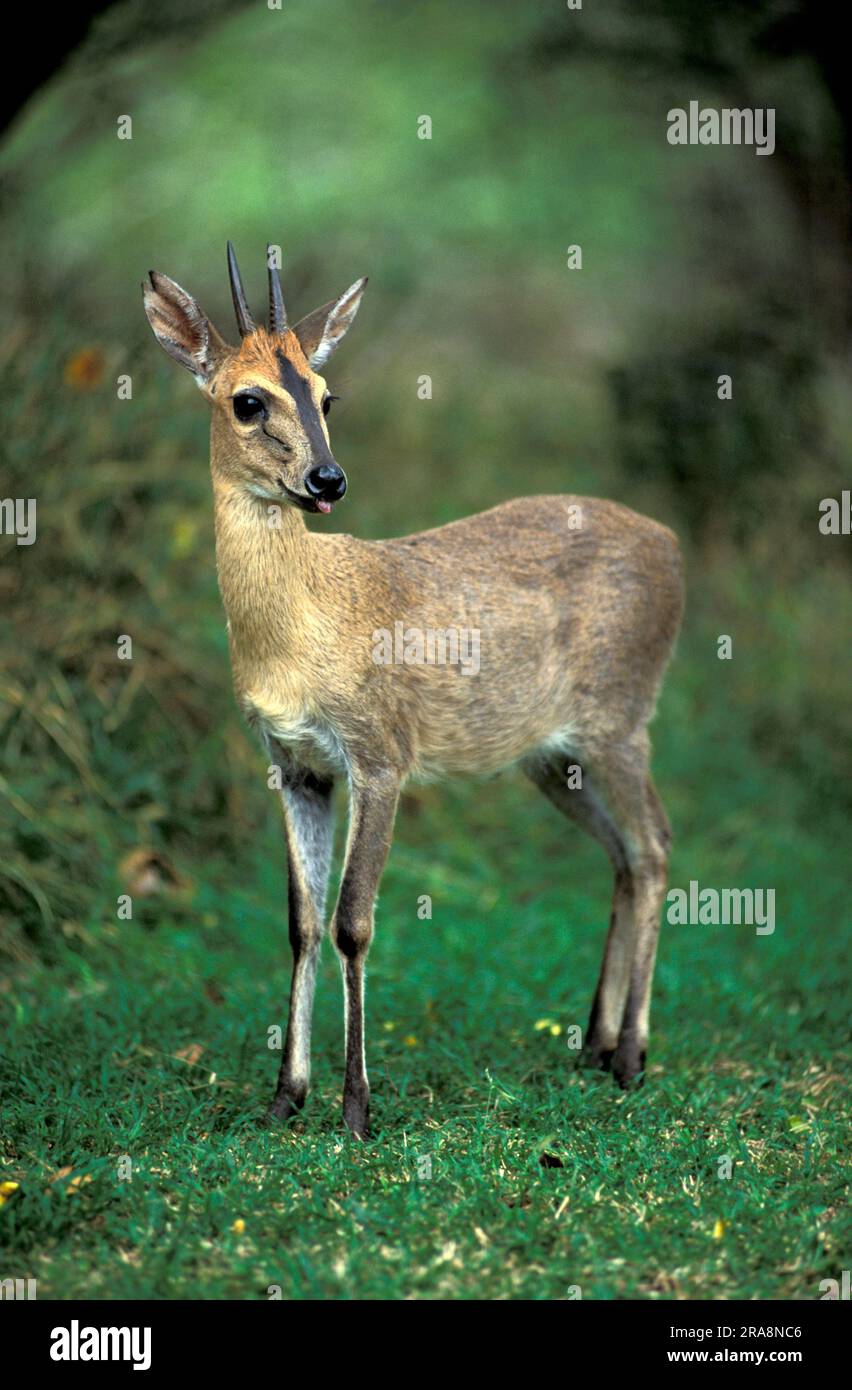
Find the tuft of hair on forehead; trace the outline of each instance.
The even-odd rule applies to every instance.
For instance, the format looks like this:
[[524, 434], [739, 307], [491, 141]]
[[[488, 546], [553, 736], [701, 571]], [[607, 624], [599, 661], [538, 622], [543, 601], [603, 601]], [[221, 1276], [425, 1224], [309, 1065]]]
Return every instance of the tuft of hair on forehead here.
[[309, 378], [312, 372], [297, 335], [290, 329], [280, 333], [270, 333], [266, 328], [259, 328], [243, 339], [234, 363], [238, 369], [259, 372], [276, 384], [280, 378], [280, 353], [289, 359], [300, 376]]

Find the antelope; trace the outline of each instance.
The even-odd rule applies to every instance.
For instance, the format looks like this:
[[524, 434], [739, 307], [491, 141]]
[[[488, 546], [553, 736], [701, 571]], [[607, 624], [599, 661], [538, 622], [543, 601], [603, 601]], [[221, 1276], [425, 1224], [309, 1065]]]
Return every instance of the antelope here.
[[[566, 495], [528, 497], [403, 538], [370, 541], [308, 529], [304, 514], [329, 514], [348, 489], [346, 477], [331, 451], [327, 417], [333, 400], [322, 371], [357, 314], [367, 278], [290, 326], [274, 247], [267, 248], [269, 295], [268, 327], [252, 319], [233, 248], [228, 242], [229, 278], [241, 343], [228, 345], [190, 294], [164, 274], [152, 271], [143, 287], [146, 316], [164, 351], [190, 371], [212, 408], [210, 455], [218, 580], [226, 614], [235, 696], [280, 775], [288, 870], [289, 936], [293, 959], [287, 1032], [270, 1119], [285, 1121], [302, 1109], [309, 1087], [311, 1021], [332, 848], [332, 791], [338, 781], [349, 783], [349, 828], [339, 889], [329, 928], [342, 968], [345, 1011], [344, 1123], [361, 1140], [369, 1133], [369, 1094], [364, 1045], [365, 964], [373, 935], [375, 900], [389, 850], [401, 790], [408, 779], [491, 774], [516, 764], [567, 818], [588, 832], [605, 849], [615, 874], [611, 918], [581, 1060], [627, 1087], [644, 1079], [651, 990], [671, 838], [666, 814], [651, 777], [648, 727], [681, 619], [684, 588], [677, 539], [669, 529], [611, 501]], [[481, 661], [474, 672], [443, 660], [377, 660], [378, 635], [399, 631], [478, 633]]]

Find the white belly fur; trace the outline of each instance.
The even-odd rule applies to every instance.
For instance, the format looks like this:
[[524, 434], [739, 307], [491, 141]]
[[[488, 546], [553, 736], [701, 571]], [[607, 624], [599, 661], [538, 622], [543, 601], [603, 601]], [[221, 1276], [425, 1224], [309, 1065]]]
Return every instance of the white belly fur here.
[[258, 732], [265, 743], [276, 741], [291, 753], [295, 764], [321, 775], [339, 775], [347, 771], [347, 761], [339, 737], [331, 726], [304, 712], [295, 718], [287, 713], [263, 708], [248, 699], [242, 703], [248, 723]]

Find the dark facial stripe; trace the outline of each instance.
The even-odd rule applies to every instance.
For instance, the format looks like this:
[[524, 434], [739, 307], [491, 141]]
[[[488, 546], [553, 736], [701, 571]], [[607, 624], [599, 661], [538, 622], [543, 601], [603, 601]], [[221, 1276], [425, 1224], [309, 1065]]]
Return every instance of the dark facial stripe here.
[[286, 356], [281, 349], [277, 347], [275, 354], [279, 364], [279, 377], [281, 385], [291, 396], [294, 400], [300, 421], [313, 451], [315, 464], [334, 462], [323, 431], [320, 416], [311, 394], [308, 380], [300, 375], [293, 364]]

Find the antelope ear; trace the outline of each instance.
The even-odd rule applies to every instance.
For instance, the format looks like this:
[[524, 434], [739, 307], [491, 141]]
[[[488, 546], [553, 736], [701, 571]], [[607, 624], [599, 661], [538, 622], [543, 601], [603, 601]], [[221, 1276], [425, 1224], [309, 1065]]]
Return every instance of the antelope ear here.
[[151, 327], [159, 343], [171, 357], [192, 372], [198, 385], [203, 389], [208, 386], [215, 370], [230, 349], [203, 313], [195, 300], [174, 281], [167, 276], [151, 270], [148, 284], [142, 284], [145, 311]]
[[355, 317], [367, 282], [367, 276], [356, 281], [339, 299], [327, 303], [315, 310], [297, 323], [293, 329], [312, 369], [317, 370], [323, 366], [344, 336]]

